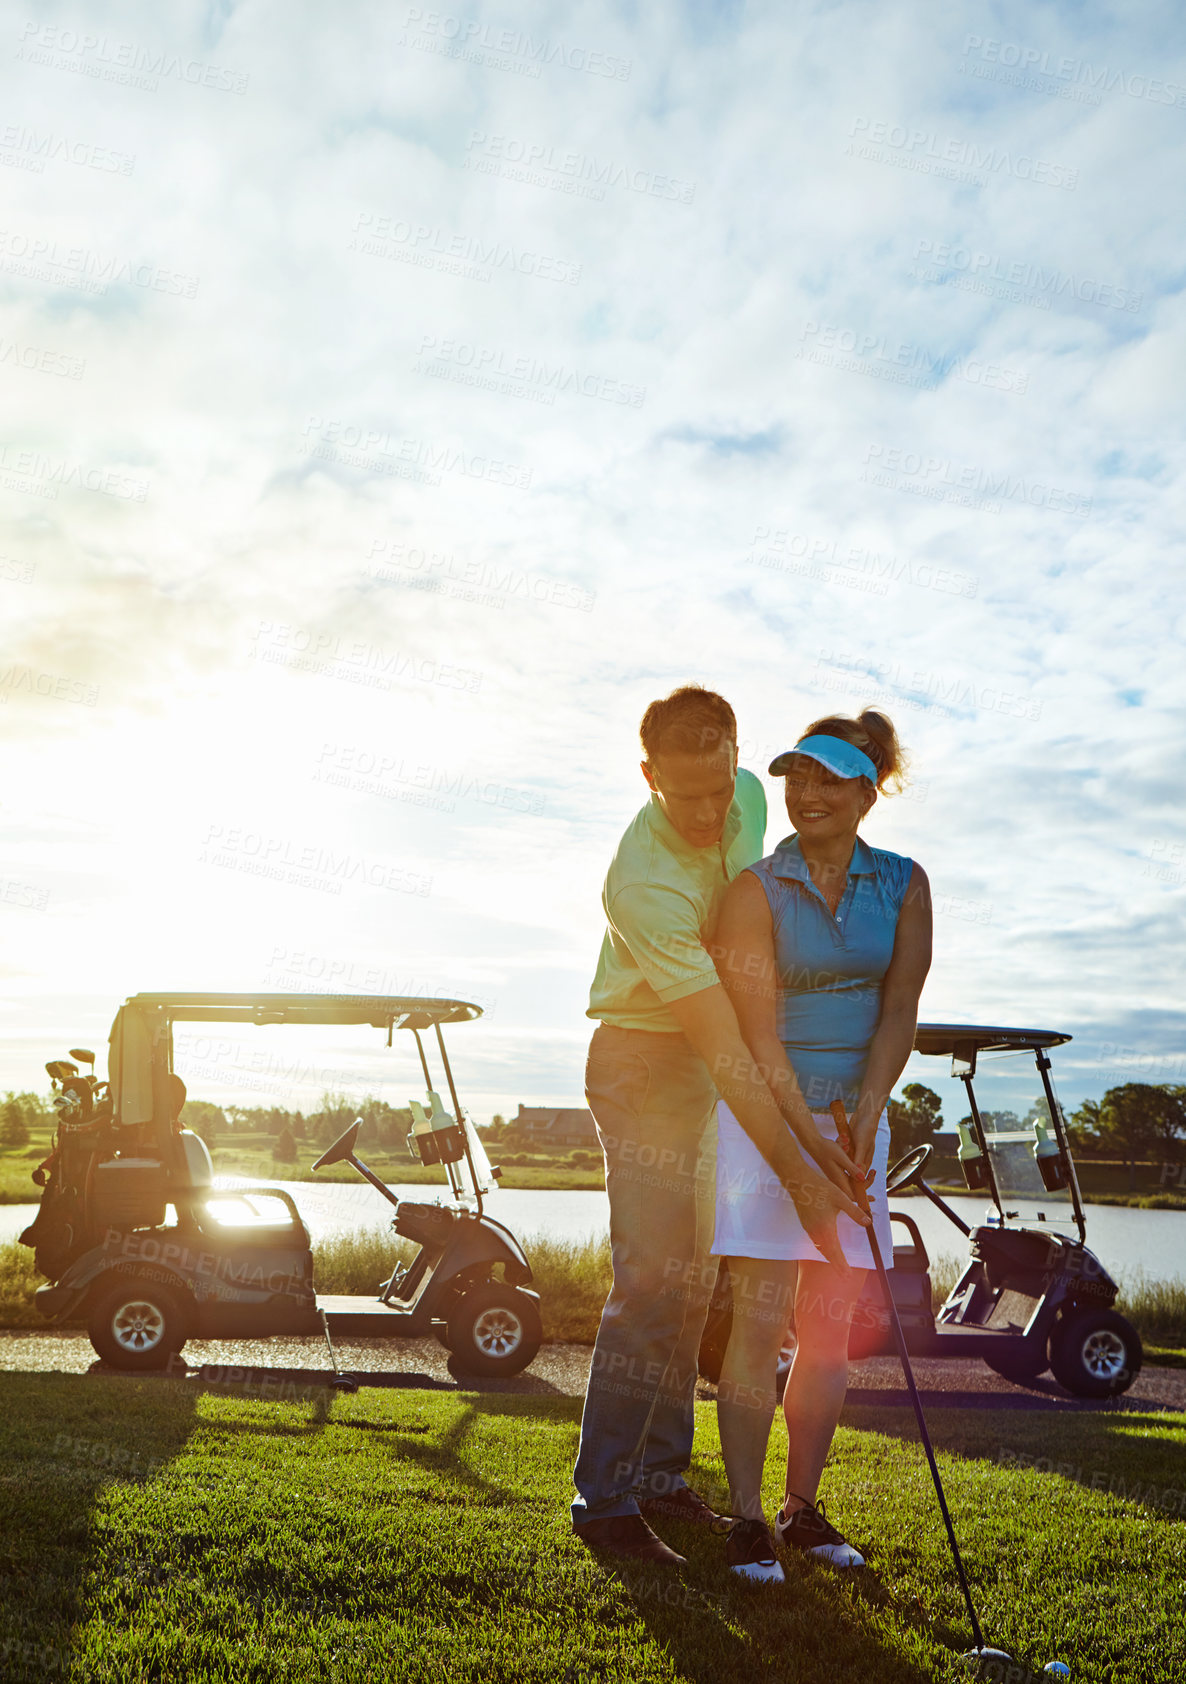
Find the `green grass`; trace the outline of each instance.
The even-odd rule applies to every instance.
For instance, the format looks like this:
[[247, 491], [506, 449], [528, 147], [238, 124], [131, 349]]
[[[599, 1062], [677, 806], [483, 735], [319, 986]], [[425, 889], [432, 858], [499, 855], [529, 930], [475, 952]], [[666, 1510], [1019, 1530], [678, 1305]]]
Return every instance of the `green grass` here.
[[[487, 1145], [492, 1161], [504, 1168], [502, 1186], [515, 1189], [592, 1190], [604, 1188], [604, 1170], [598, 1153], [585, 1149], [543, 1151], [508, 1140], [503, 1146]], [[353, 1182], [357, 1174], [347, 1165], [336, 1165], [314, 1173], [310, 1166], [323, 1147], [303, 1138], [297, 1141], [297, 1161], [285, 1164], [274, 1159], [270, 1134], [221, 1135], [212, 1149], [216, 1173], [264, 1180]], [[1131, 1192], [1127, 1165], [1079, 1156], [1075, 1164], [1086, 1202], [1156, 1209], [1186, 1209], [1186, 1186], [1166, 1181], [1165, 1167], [1156, 1163], [1138, 1163]], [[32, 1124], [28, 1147], [0, 1148], [0, 1204], [35, 1202], [40, 1193], [30, 1180], [30, 1172], [52, 1147], [52, 1127]], [[443, 1169], [423, 1165], [402, 1150], [380, 1149], [373, 1142], [367, 1151], [364, 1137], [364, 1159], [381, 1177], [391, 1183], [445, 1185]], [[954, 1159], [940, 1156], [934, 1165], [931, 1185], [940, 1193], [963, 1195], [968, 1192]]]
[[29, 1128], [29, 1140], [26, 1146], [0, 1147], [0, 1204], [36, 1203], [41, 1195], [41, 1189], [32, 1182], [31, 1173], [52, 1149], [52, 1127], [35, 1125]]
[[[266, 1181], [359, 1183], [357, 1173], [347, 1164], [334, 1164], [314, 1173], [310, 1166], [323, 1148], [300, 1141], [296, 1163], [277, 1162], [266, 1142], [258, 1146], [216, 1145], [212, 1153], [215, 1174], [243, 1176]], [[566, 1158], [543, 1155], [511, 1154], [529, 1161], [506, 1165], [499, 1185], [509, 1189], [596, 1190], [605, 1188], [604, 1169], [573, 1166]], [[427, 1166], [402, 1154], [366, 1149], [364, 1144], [359, 1148], [362, 1159], [388, 1184], [446, 1185], [445, 1171], [439, 1166]], [[502, 1165], [496, 1149], [491, 1155], [494, 1165]]]
[[[870, 1570], [842, 1577], [822, 1566], [791, 1561], [785, 1588], [748, 1587], [727, 1574], [720, 1538], [666, 1526], [690, 1560], [676, 1573], [594, 1558], [571, 1536], [567, 1515], [579, 1401], [370, 1389], [343, 1399], [317, 1388], [306, 1401], [264, 1401], [183, 1382], [1, 1374], [0, 1385], [0, 1675], [13, 1684], [186, 1684], [387, 1684], [594, 1684], [714, 1683], [743, 1678], [758, 1684], [955, 1684], [970, 1635], [926, 1471], [906, 1411], [850, 1409], [837, 1435], [822, 1489], [831, 1510], [868, 1550]], [[1172, 1616], [1186, 1569], [1186, 1534], [1178, 1518], [1186, 1417], [1095, 1414], [1053, 1418], [934, 1410], [930, 1423], [986, 1634], [1031, 1661], [1065, 1658], [1077, 1679], [1150, 1684], [1186, 1673], [1186, 1624]], [[718, 1505], [726, 1501], [713, 1407], [699, 1405], [693, 1483]], [[786, 1435], [777, 1423], [767, 1465], [766, 1506], [775, 1506]]]

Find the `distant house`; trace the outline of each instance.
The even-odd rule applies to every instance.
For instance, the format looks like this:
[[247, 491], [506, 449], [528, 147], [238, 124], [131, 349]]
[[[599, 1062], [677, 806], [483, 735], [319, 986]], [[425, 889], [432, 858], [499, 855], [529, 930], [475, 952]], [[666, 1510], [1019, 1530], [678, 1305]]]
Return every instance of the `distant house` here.
[[513, 1126], [528, 1143], [553, 1145], [567, 1149], [585, 1147], [599, 1149], [599, 1142], [591, 1112], [586, 1108], [539, 1108], [520, 1105]]

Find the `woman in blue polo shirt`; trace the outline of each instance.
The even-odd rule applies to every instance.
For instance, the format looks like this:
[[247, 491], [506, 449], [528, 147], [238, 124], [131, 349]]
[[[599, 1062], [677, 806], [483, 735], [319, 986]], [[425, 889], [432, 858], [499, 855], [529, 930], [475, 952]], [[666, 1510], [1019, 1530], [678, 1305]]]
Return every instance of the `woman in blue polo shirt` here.
[[[889, 1149], [887, 1102], [912, 1050], [920, 992], [931, 961], [931, 917], [928, 879], [917, 862], [868, 845], [857, 832], [887, 780], [901, 781], [902, 756], [893, 726], [885, 716], [868, 709], [856, 719], [829, 717], [816, 722], [797, 744], [770, 764], [771, 776], [784, 775], [787, 811], [794, 831], [767, 857], [740, 874], [727, 892], [716, 934], [718, 969], [735, 1007], [744, 1039], [779, 1097], [799, 1086], [818, 1132], [798, 1142], [813, 1155], [838, 1132], [828, 1107], [840, 1098], [850, 1118], [853, 1158], [866, 1172], [880, 1250], [893, 1257], [884, 1185]], [[793, 1310], [797, 1349], [783, 1399], [789, 1439], [785, 1500], [774, 1521], [779, 1543], [846, 1567], [864, 1563], [815, 1497], [847, 1388], [847, 1344], [852, 1311], [873, 1258], [864, 1229], [842, 1216], [837, 1231], [849, 1268], [845, 1272], [820, 1259], [786, 1194], [722, 1101], [720, 1109], [714, 1254], [726, 1256], [733, 1285], [734, 1319], [718, 1390], [719, 1425], [735, 1523], [727, 1545], [731, 1569], [752, 1579], [783, 1579], [761, 1505], [761, 1477], [776, 1398], [776, 1363]]]

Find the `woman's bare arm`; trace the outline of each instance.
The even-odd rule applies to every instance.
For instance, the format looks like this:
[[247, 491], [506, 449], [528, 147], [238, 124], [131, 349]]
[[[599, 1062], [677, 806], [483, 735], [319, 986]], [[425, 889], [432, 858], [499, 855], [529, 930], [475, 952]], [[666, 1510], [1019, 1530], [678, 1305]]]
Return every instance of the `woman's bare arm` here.
[[892, 958], [882, 983], [881, 1008], [856, 1109], [852, 1118], [852, 1155], [865, 1170], [872, 1161], [877, 1124], [912, 1051], [917, 1024], [919, 998], [932, 960], [932, 914], [930, 884], [922, 867], [915, 863], [898, 921]]

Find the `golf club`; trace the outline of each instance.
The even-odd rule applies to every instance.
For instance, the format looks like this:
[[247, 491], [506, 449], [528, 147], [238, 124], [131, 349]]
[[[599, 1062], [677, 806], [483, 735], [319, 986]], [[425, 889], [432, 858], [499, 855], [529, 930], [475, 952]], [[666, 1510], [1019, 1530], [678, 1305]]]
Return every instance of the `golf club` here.
[[[968, 1658], [974, 1660], [981, 1672], [996, 1665], [1013, 1666], [1013, 1658], [1006, 1652], [985, 1646], [955, 1534], [911, 1366], [908, 1352], [875, 1230], [871, 1225], [867, 1231], [878, 1276], [931, 1474], [977, 1647]], [[837, 1128], [838, 1142], [846, 1153], [852, 1149], [848, 1118], [843, 1101], [835, 1100], [829, 1107]], [[853, 1196], [866, 1212], [870, 1213], [868, 1194], [864, 1182], [853, 1180]]]

